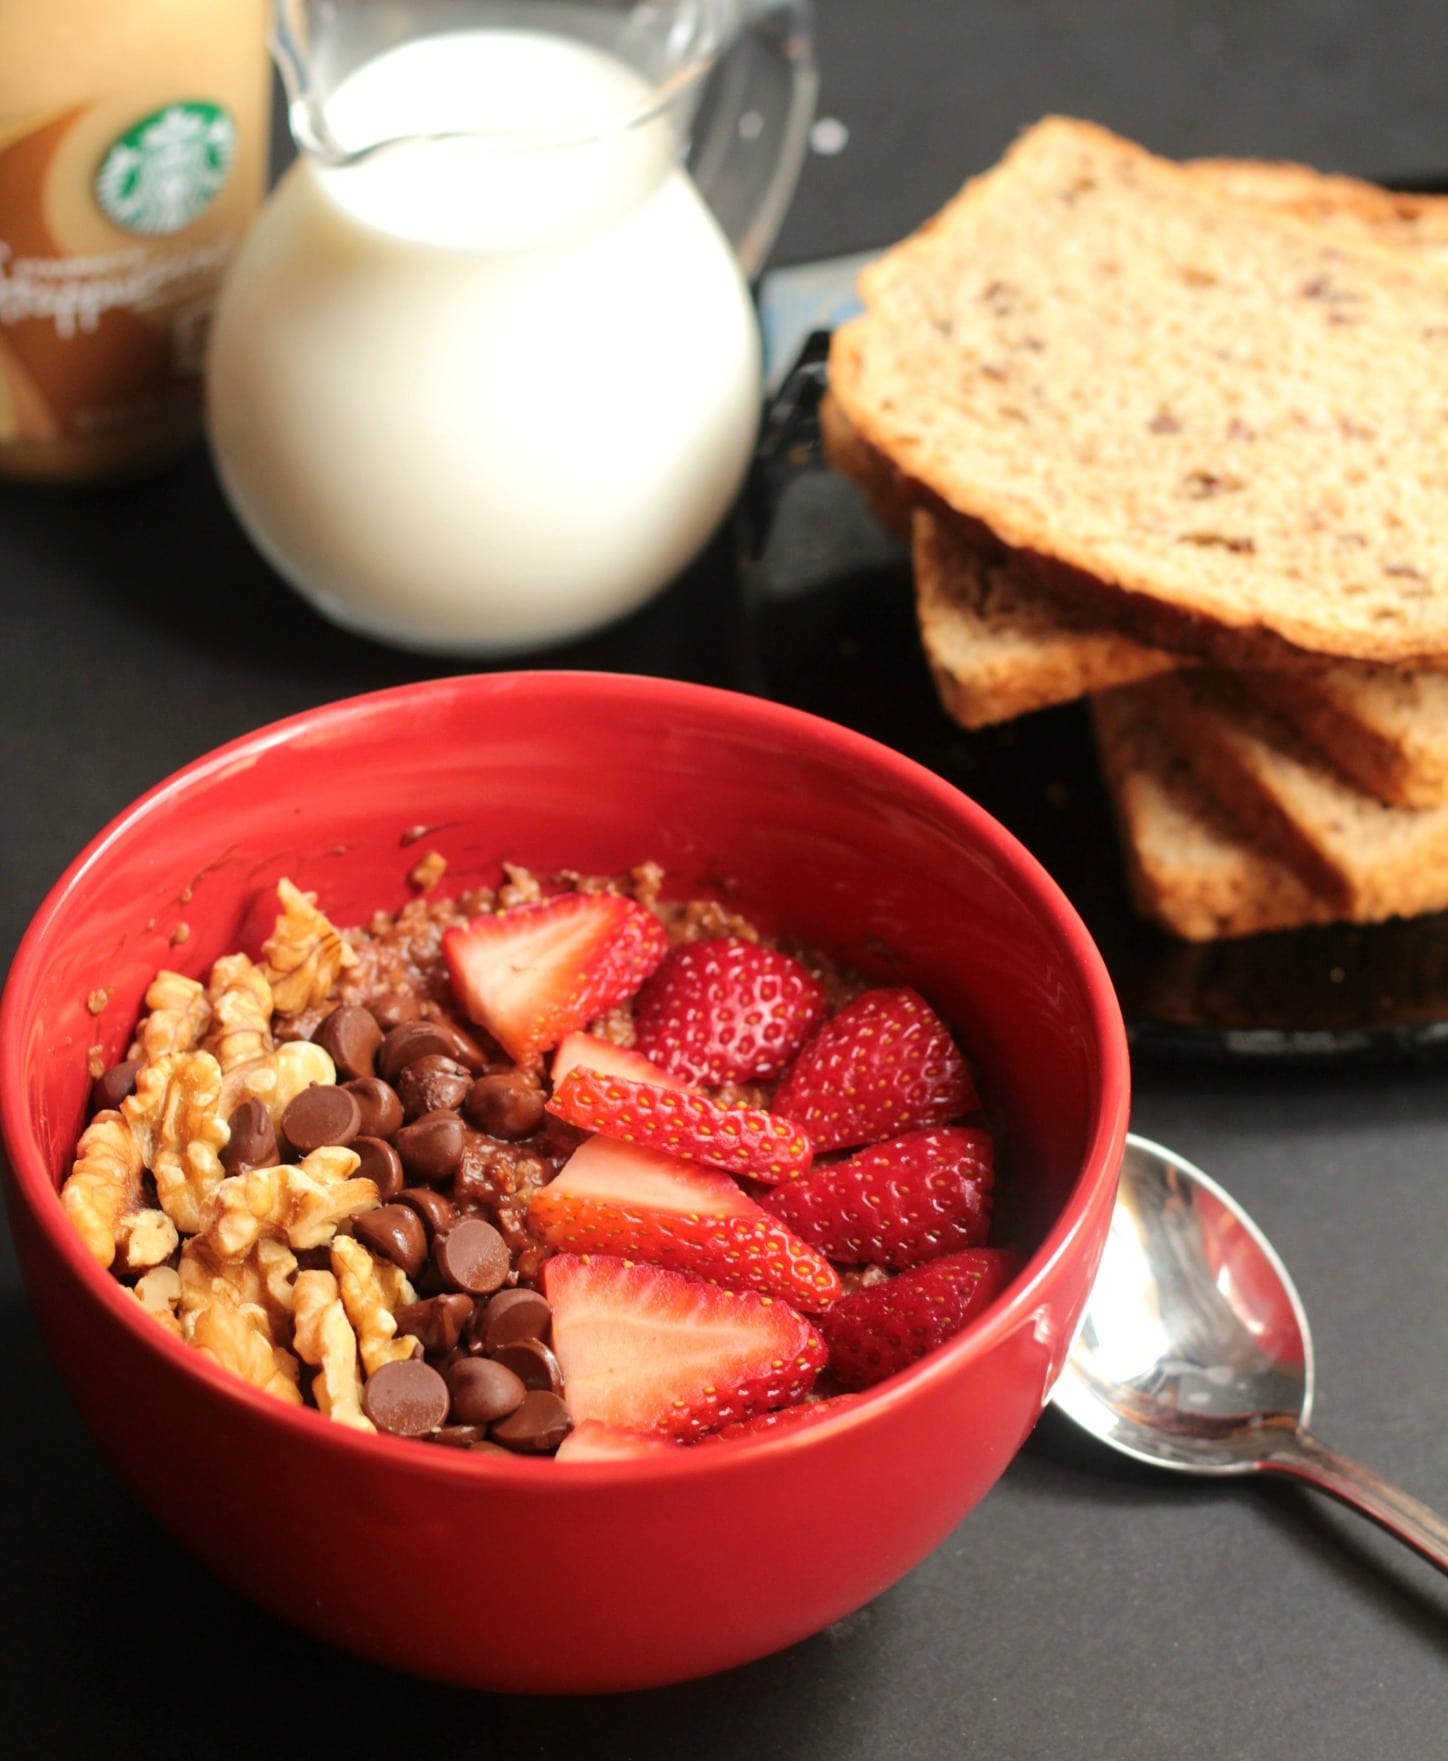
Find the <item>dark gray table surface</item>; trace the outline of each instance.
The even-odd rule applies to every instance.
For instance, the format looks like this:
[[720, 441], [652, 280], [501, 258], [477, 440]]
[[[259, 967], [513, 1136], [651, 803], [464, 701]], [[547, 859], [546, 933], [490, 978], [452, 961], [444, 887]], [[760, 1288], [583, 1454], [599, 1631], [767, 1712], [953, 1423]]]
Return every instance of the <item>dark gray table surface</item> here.
[[[837, 1627], [775, 1658], [703, 1683], [611, 1700], [548, 1702], [485, 1697], [384, 1676], [283, 1628], [222, 1589], [178, 1551], [123, 1489], [72, 1413], [30, 1319], [7, 1238], [0, 1266], [8, 1356], [5, 1537], [11, 1622], [0, 1665], [11, 1753], [210, 1756], [468, 1753], [536, 1757], [949, 1758], [1423, 1758], [1448, 1753], [1448, 1582], [1347, 1512], [1286, 1485], [1204, 1485], [1117, 1464], [1049, 1415], [983, 1506], [903, 1583]], [[874, 246], [908, 230], [1044, 110], [1086, 114], [1166, 152], [1297, 157], [1334, 169], [1425, 181], [1448, 170], [1448, 17], [1410, 0], [1248, 5], [1238, 0], [822, 0], [823, 113], [846, 125], [844, 151], [812, 157], [776, 254], [784, 263]], [[334, 633], [294, 600], [239, 535], [200, 450], [159, 478], [128, 488], [65, 496], [0, 491], [4, 682], [0, 698], [0, 956], [6, 959], [51, 880], [112, 813], [175, 766], [262, 721], [355, 691], [442, 670]], [[1441, 1064], [1268, 1070], [1155, 1059], [1138, 1065], [1133, 1125], [1204, 1164], [1249, 1205], [1298, 1276], [1319, 1346], [1319, 1432], [1439, 1508], [1448, 1510], [1448, 1087]], [[589, 644], [531, 658], [726, 682], [717, 632], [734, 587], [724, 540], [650, 611]]]

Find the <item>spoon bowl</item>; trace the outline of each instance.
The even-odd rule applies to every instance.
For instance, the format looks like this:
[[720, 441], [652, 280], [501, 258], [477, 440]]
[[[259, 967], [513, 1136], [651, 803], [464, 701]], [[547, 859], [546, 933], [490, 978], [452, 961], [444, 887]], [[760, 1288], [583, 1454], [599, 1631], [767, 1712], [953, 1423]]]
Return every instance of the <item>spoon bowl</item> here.
[[1448, 1572], [1448, 1524], [1425, 1506], [1324, 1445], [1308, 1431], [1314, 1388], [1313, 1352], [1307, 1318], [1287, 1270], [1261, 1231], [1221, 1187], [1189, 1162], [1144, 1138], [1128, 1135], [1108, 1240], [1082, 1321], [1052, 1399], [1057, 1408], [1095, 1437], [1136, 1460], [1179, 1471], [1217, 1475], [1276, 1470], [1307, 1481], [1363, 1512]]

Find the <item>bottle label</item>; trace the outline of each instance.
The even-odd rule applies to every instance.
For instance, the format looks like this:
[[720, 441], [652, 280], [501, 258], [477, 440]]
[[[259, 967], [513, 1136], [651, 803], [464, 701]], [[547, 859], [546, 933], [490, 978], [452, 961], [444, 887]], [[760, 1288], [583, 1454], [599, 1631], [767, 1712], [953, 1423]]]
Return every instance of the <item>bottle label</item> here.
[[170, 104], [138, 121], [113, 142], [102, 158], [95, 180], [96, 201], [109, 219], [124, 231], [147, 237], [165, 236], [185, 229], [207, 209], [224, 185], [236, 152], [237, 131], [234, 120], [223, 107], [210, 102], [187, 101]]
[[88, 444], [168, 425], [180, 428], [194, 420], [205, 331], [216, 286], [259, 197], [264, 168], [261, 138], [243, 140], [234, 107], [192, 98], [130, 106], [119, 94], [42, 117], [0, 119], [0, 451], [47, 446], [58, 459], [70, 439]]

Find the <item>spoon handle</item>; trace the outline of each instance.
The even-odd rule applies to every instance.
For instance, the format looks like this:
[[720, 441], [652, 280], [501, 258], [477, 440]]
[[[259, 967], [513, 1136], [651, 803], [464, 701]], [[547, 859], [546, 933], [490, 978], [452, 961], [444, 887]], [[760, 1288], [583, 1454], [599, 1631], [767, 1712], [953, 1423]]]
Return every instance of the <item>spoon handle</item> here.
[[1391, 1534], [1408, 1544], [1441, 1570], [1448, 1572], [1448, 1521], [1371, 1470], [1338, 1453], [1299, 1427], [1259, 1464], [1264, 1468], [1295, 1476], [1332, 1495], [1378, 1523]]

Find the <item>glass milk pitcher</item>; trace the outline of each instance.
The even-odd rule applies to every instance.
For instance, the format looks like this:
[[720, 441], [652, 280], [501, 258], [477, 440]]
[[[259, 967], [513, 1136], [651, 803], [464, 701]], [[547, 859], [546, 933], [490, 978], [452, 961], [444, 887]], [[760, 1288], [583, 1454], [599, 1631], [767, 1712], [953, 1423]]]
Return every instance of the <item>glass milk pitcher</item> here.
[[225, 283], [214, 322], [207, 365], [207, 429], [224, 490], [255, 543], [291, 584], [334, 622], [417, 651], [502, 655], [573, 638], [626, 614], [662, 588], [702, 547], [737, 494], [753, 447], [761, 400], [759, 338], [747, 282], [768, 249], [798, 174], [816, 96], [806, 0], [434, 0], [280, 0], [274, 40], [300, 153], [256, 221]]

